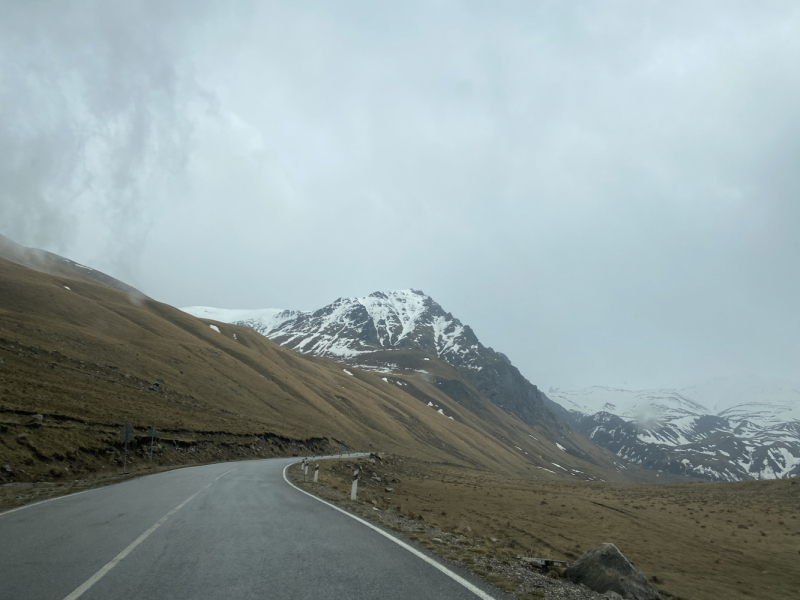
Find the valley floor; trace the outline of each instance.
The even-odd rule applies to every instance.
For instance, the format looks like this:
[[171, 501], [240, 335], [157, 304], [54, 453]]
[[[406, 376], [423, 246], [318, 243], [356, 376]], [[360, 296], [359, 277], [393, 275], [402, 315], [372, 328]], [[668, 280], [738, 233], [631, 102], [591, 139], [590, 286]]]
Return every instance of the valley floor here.
[[[604, 542], [613, 542], [666, 597], [702, 600], [757, 598], [767, 600], [800, 597], [800, 483], [797, 479], [732, 483], [700, 483], [660, 485], [571, 482], [513, 479], [483, 471], [387, 455], [382, 458], [362, 459], [358, 502], [350, 508], [377, 519], [389, 514], [421, 526], [411, 536], [428, 548], [454, 560], [462, 560], [521, 598], [551, 596], [546, 585], [532, 590], [518, 574], [524, 566], [516, 556], [558, 559], [571, 562], [589, 549]], [[348, 497], [355, 462], [322, 463], [318, 494], [326, 490], [330, 497]]]

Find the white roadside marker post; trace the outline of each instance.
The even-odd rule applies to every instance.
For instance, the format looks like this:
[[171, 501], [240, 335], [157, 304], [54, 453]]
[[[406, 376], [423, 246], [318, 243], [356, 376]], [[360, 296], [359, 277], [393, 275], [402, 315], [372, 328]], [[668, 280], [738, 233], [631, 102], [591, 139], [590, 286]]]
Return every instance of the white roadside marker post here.
[[351, 491], [351, 501], [356, 500], [357, 496], [357, 490], [358, 480], [359, 468], [357, 467], [355, 468], [353, 477]]
[[316, 483], [318, 482], [319, 464], [320, 463], [317, 463], [314, 470], [313, 482]]

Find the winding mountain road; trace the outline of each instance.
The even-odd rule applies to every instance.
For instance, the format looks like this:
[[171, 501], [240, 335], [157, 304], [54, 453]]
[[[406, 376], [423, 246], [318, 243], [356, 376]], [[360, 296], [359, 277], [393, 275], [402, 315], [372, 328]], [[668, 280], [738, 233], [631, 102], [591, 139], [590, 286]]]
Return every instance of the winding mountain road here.
[[492, 598], [485, 586], [465, 573], [455, 574], [437, 560], [396, 542], [387, 534], [293, 487], [284, 479], [284, 468], [298, 459], [274, 459], [191, 467], [153, 475], [0, 513], [0, 598], [5, 600], [182, 599], [311, 599], [330, 598], [400, 600]]

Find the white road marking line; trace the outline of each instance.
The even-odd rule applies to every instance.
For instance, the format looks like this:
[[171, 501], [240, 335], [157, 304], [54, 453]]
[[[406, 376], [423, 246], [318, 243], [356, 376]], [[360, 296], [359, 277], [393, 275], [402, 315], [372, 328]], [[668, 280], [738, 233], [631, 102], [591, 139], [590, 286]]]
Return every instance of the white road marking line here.
[[164, 523], [168, 518], [177, 512], [196, 497], [199, 494], [225, 475], [241, 467], [236, 467], [225, 472], [217, 477], [212, 481], [192, 495], [170, 511], [109, 562], [90, 578], [70, 594], [63, 600], [75, 600], [81, 596], [103, 577], [140, 544]]
[[283, 476], [286, 482], [299, 491], [319, 501], [367, 526], [431, 565], [446, 575], [472, 592], [482, 600], [496, 600], [491, 596], [462, 577], [401, 540], [389, 534], [383, 530], [369, 522], [342, 509], [294, 485], [286, 476], [286, 472], [290, 465], [286, 466], [283, 471]]

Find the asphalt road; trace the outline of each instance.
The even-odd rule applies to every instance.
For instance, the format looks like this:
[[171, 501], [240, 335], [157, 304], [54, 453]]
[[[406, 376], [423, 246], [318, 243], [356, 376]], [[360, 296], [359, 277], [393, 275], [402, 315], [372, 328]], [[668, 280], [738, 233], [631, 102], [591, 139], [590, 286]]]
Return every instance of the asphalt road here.
[[[283, 478], [283, 468], [298, 459], [273, 459], [193, 467], [148, 476], [0, 514], [0, 600], [30, 600], [187, 599], [373, 599], [447, 599], [488, 597], [487, 593], [473, 590], [368, 526], [290, 486]], [[461, 572], [473, 585], [485, 590], [483, 585]]]

